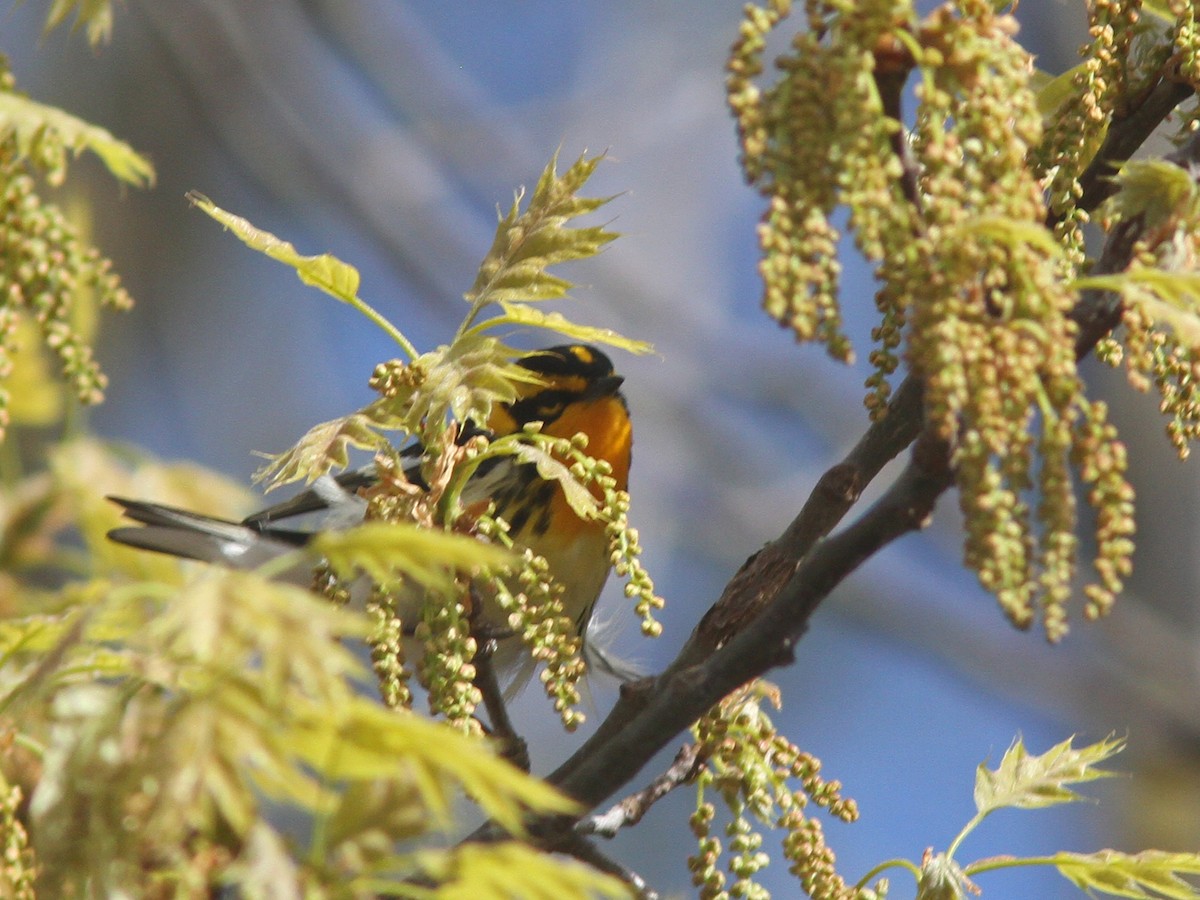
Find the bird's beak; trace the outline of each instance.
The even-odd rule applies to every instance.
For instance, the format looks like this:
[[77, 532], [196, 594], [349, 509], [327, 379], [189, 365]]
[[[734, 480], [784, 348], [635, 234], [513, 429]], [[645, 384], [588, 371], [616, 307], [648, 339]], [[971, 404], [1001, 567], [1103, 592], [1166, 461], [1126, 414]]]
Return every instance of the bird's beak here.
[[584, 394], [584, 399], [591, 400], [616, 395], [624, 381], [622, 376], [613, 374], [596, 380], [590, 384]]

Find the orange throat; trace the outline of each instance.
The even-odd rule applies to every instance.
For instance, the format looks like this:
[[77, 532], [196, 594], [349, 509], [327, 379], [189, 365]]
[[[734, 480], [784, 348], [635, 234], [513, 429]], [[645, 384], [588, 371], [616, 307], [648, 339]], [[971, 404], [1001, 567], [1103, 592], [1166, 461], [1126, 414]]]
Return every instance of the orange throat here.
[[[606, 461], [611, 467], [617, 490], [627, 490], [631, 456], [632, 434], [631, 423], [624, 400], [617, 396], [606, 396], [587, 403], [574, 404], [547, 429], [546, 433], [559, 437], [569, 437], [577, 433], [585, 433], [588, 437], [586, 453], [596, 459]], [[575, 532], [597, 527], [597, 523], [583, 521], [570, 509], [562, 489], [558, 488], [553, 499], [552, 520]], [[603, 501], [603, 496], [598, 486], [593, 485], [592, 492], [598, 501]]]

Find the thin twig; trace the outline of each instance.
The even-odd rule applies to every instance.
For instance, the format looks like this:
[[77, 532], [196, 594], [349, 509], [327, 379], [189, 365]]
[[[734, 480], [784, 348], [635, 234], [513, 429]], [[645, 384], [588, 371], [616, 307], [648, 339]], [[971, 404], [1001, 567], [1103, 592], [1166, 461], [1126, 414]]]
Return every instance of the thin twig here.
[[645, 788], [626, 797], [606, 811], [582, 820], [576, 827], [576, 832], [582, 834], [593, 834], [608, 838], [615, 837], [621, 828], [636, 825], [656, 802], [678, 787], [693, 781], [703, 766], [699, 746], [693, 742], [681, 747], [670, 767]]
[[501, 741], [502, 755], [525, 772], [530, 771], [530, 760], [527, 743], [517, 732], [509, 714], [495, 670], [494, 655], [497, 645], [495, 640], [486, 640], [476, 655], [474, 662], [476, 672], [474, 682], [481, 695], [488, 714], [491, 733]]

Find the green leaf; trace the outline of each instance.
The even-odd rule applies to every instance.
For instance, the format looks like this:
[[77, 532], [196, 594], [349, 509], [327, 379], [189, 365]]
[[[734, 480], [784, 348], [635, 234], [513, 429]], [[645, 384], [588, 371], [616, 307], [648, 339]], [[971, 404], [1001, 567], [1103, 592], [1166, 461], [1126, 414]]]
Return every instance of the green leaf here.
[[[327, 781], [366, 781], [392, 778], [416, 793], [428, 817], [434, 818], [439, 826], [450, 826], [455, 792], [464, 790], [489, 817], [511, 832], [520, 833], [526, 812], [569, 813], [576, 810], [575, 803], [541, 780], [529, 776], [496, 755], [484, 741], [464, 735], [443, 724], [431, 722], [406, 711], [388, 709], [358, 694], [338, 705], [336, 711], [314, 705], [299, 711], [301, 721], [288, 742]], [[350, 822], [343, 821], [341, 828], [350, 829]]]
[[1141, 900], [1198, 900], [1200, 893], [1193, 885], [1183, 880], [1180, 875], [1200, 875], [1200, 854], [1188, 853], [1175, 853], [1153, 850], [1135, 854], [1128, 854], [1113, 850], [1104, 850], [1091, 854], [1058, 853], [1052, 860], [1062, 875], [1082, 890]]
[[585, 198], [576, 196], [603, 157], [580, 157], [561, 177], [556, 172], [557, 153], [543, 172], [525, 210], [521, 210], [522, 195], [518, 194], [508, 213], [500, 219], [492, 245], [480, 266], [475, 282], [464, 296], [473, 306], [460, 329], [460, 335], [466, 333], [481, 310], [489, 304], [521, 300], [538, 301], [563, 297], [571, 286], [569, 282], [545, 271], [552, 265], [593, 256], [617, 235], [600, 227], [569, 228], [566, 224], [574, 218], [595, 211], [611, 198]]
[[1072, 282], [1071, 287], [1077, 290], [1097, 290], [1124, 293], [1137, 288], [1145, 288], [1164, 301], [1181, 310], [1194, 310], [1200, 307], [1200, 274], [1184, 271], [1167, 271], [1149, 268], [1137, 268], [1114, 274], [1086, 276]]
[[944, 854], [928, 854], [921, 865], [916, 900], [962, 900], [969, 895], [978, 891], [958, 864]]
[[1084, 277], [1074, 281], [1072, 287], [1079, 290], [1111, 291], [1120, 294], [1126, 303], [1138, 306], [1156, 324], [1173, 331], [1180, 341], [1194, 347], [1200, 345], [1200, 274], [1183, 271], [1167, 271], [1149, 268], [1136, 268], [1117, 274]]
[[426, 872], [440, 884], [436, 895], [443, 900], [505, 900], [516, 896], [533, 900], [586, 900], [596, 897], [630, 898], [634, 896], [632, 888], [618, 879], [576, 862], [565, 860], [518, 842], [502, 842], [491, 844], [466, 843], [450, 851], [425, 851], [418, 856]]
[[95, 153], [115, 178], [141, 188], [154, 184], [154, 171], [150, 162], [105, 129], [88, 123], [57, 108], [39, 103], [14, 92], [0, 92], [0, 139], [14, 136], [19, 156], [41, 158], [46, 151], [53, 157], [57, 168], [65, 167], [65, 149], [71, 149], [77, 155], [85, 149]]
[[1169, 3], [1164, 0], [1143, 0], [1141, 7], [1142, 12], [1147, 12], [1153, 15], [1164, 23], [1174, 26], [1177, 22], [1176, 14], [1172, 11]]
[[302, 479], [309, 483], [336, 467], [343, 468], [349, 464], [349, 448], [355, 448], [374, 451], [386, 445], [388, 441], [376, 430], [385, 425], [378, 414], [380, 406], [378, 402], [351, 414], [313, 426], [291, 449], [269, 458], [269, 462], [255, 473], [255, 482], [269, 481], [269, 490]]
[[1197, 188], [1188, 171], [1179, 166], [1160, 159], [1126, 161], [1114, 178], [1119, 190], [1107, 202], [1110, 210], [1124, 221], [1144, 214], [1147, 229], [1156, 229], [1177, 216], [1196, 200]]
[[629, 338], [609, 329], [577, 324], [557, 312], [545, 312], [525, 304], [506, 302], [500, 304], [505, 314], [480, 323], [479, 330], [494, 328], [501, 325], [536, 328], [553, 331], [572, 340], [616, 347], [639, 355], [653, 352], [653, 345], [648, 342]]
[[299, 254], [292, 244], [252, 225], [248, 220], [219, 208], [203, 195], [193, 191], [186, 194], [189, 200], [207, 214], [222, 224], [250, 247], [295, 269], [301, 282], [315, 287], [344, 302], [354, 304], [361, 279], [357, 269], [329, 254], [306, 256]]
[[567, 465], [552, 456], [538, 445], [514, 440], [511, 444], [504, 439], [505, 448], [522, 462], [534, 464], [540, 478], [547, 481], [558, 481], [569, 504], [580, 519], [589, 520], [598, 512], [599, 504], [595, 497], [572, 475]]
[[54, 0], [47, 14], [44, 31], [47, 33], [63, 23], [73, 9], [77, 8], [76, 19], [72, 26], [72, 32], [81, 26], [85, 26], [89, 43], [95, 45], [110, 40], [113, 23], [112, 4], [111, 0]]
[[341, 577], [349, 579], [361, 570], [377, 583], [386, 584], [400, 577], [409, 578], [429, 588], [445, 588], [449, 586], [456, 571], [471, 571], [481, 568], [504, 568], [516, 562], [510, 553], [502, 548], [466, 536], [420, 527], [414, 524], [371, 521], [347, 530], [323, 532], [313, 539], [310, 545], [314, 553], [324, 558]]
[[1037, 107], [1044, 119], [1056, 113], [1065, 101], [1079, 90], [1075, 82], [1076, 76], [1087, 68], [1088, 62], [1078, 64], [1055, 76], [1037, 68], [1031, 78], [1031, 85], [1036, 92]]
[[1015, 808], [1032, 809], [1079, 801], [1081, 797], [1069, 789], [1069, 785], [1110, 777], [1114, 774], [1094, 767], [1122, 750], [1125, 741], [1111, 738], [1077, 749], [1071, 746], [1073, 738], [1056, 745], [1040, 756], [1030, 756], [1019, 737], [1005, 754], [999, 766], [994, 771], [981, 764], [977, 771], [974, 798], [979, 815], [984, 815], [1001, 808]]
[[496, 402], [513, 402], [517, 395], [512, 383], [536, 381], [530, 372], [512, 362], [513, 351], [494, 338], [473, 334], [460, 337], [452, 344], [421, 355], [412, 365], [418, 384], [396, 413], [411, 431], [418, 432], [422, 424], [442, 423], [448, 416], [459, 422], [470, 420], [480, 423], [486, 422]]

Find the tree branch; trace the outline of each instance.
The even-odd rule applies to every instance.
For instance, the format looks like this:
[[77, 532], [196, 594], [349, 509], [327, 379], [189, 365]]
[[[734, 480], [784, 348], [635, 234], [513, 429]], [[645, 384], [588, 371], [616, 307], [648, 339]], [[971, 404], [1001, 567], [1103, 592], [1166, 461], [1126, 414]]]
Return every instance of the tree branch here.
[[1167, 75], [1163, 78], [1147, 93], [1143, 99], [1124, 114], [1115, 114], [1103, 143], [1084, 173], [1080, 177], [1081, 196], [1078, 206], [1091, 212], [1116, 191], [1112, 176], [1120, 163], [1127, 161], [1176, 107], [1193, 95], [1192, 87]]

